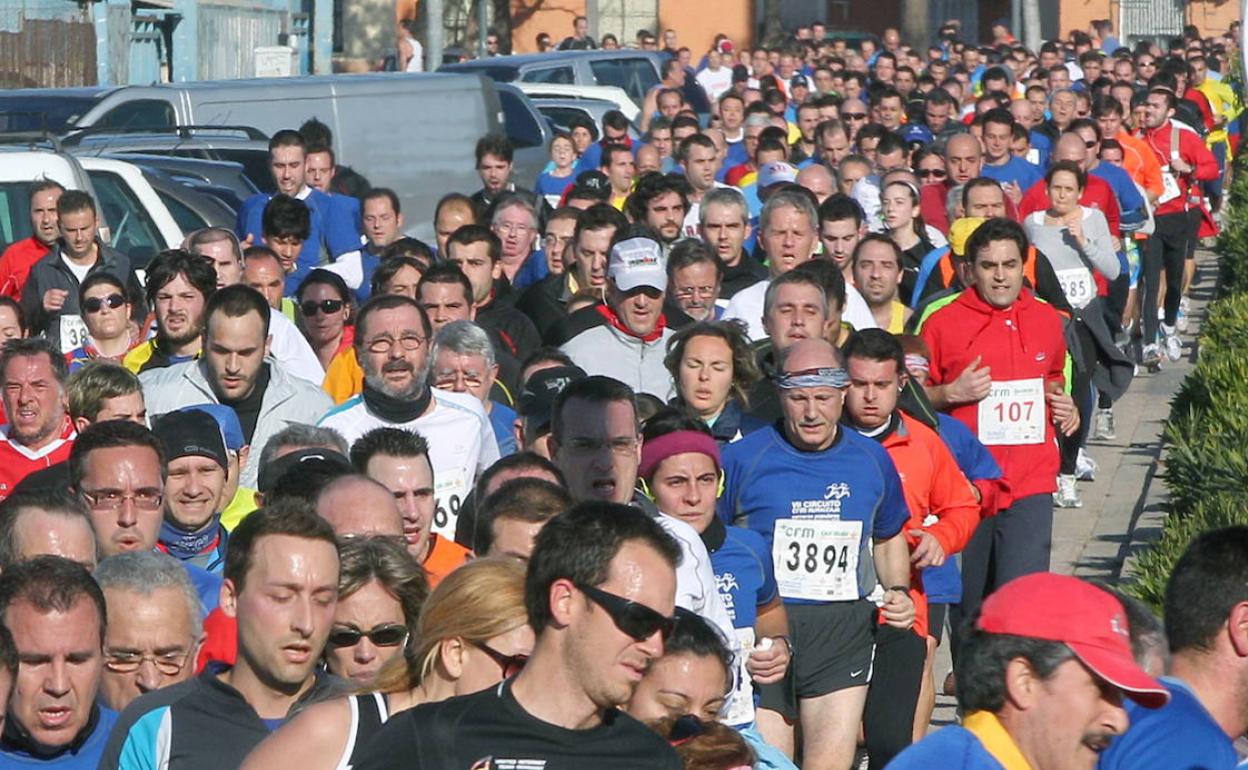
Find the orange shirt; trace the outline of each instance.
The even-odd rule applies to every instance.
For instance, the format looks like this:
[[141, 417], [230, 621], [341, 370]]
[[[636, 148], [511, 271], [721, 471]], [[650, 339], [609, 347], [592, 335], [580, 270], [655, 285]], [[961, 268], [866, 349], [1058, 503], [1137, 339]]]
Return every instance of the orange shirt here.
[[322, 388], [334, 400], [335, 404], [341, 404], [358, 395], [362, 391], [364, 376], [364, 372], [358, 361], [353, 347], [346, 347], [338, 352], [331, 361], [326, 373]]
[[1163, 190], [1162, 172], [1160, 162], [1144, 140], [1130, 134], [1124, 130], [1120, 131], [1114, 138], [1124, 147], [1123, 164], [1133, 180], [1154, 196], [1160, 196]]
[[[966, 546], [980, 520], [980, 507], [970, 483], [959, 468], [953, 455], [936, 432], [916, 419], [899, 412], [902, 422], [883, 442], [899, 473], [910, 514], [907, 530], [907, 540], [912, 550], [920, 540], [908, 530], [924, 529], [938, 541], [949, 559]], [[927, 604], [919, 571], [912, 570], [911, 595], [916, 605], [915, 632], [922, 636], [927, 636]], [[925, 527], [924, 522], [933, 516], [938, 520]]]
[[472, 559], [472, 551], [453, 541], [435, 533], [431, 533], [431, 547], [422, 564], [426, 574], [430, 589], [435, 588], [448, 574]]

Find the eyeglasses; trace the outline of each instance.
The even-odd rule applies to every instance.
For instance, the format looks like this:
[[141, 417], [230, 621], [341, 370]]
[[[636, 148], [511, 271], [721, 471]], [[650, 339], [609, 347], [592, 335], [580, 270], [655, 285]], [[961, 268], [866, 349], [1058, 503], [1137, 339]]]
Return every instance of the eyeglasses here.
[[366, 638], [375, 645], [379, 647], [393, 647], [404, 643], [408, 635], [408, 630], [405, 626], [398, 624], [383, 624], [366, 631], [351, 627], [342, 627], [331, 630], [327, 640], [328, 645], [334, 648], [342, 648], [353, 647], [359, 644], [362, 639]]
[[500, 222], [495, 225], [495, 229], [505, 234], [510, 235], [515, 234], [522, 235], [526, 235], [534, 229], [531, 225], [519, 223], [514, 223]]
[[299, 307], [303, 315], [310, 317], [316, 315], [318, 311], [324, 314], [333, 314], [341, 311], [344, 306], [344, 301], [340, 300], [327, 299], [319, 301], [309, 300], [301, 303]]
[[181, 672], [189, 656], [189, 651], [179, 650], [160, 653], [141, 653], [133, 651], [126, 651], [106, 650], [104, 664], [109, 670], [118, 673], [132, 673], [138, 670], [143, 662], [150, 661], [163, 674], [170, 676], [176, 676]]
[[866, 113], [842, 113], [841, 116], [843, 120], [864, 120], [868, 117]]
[[674, 293], [678, 297], [682, 299], [689, 299], [696, 295], [707, 298], [715, 296], [717, 292], [717, 287], [713, 286], [703, 286], [701, 287], [681, 287], [676, 289]]
[[114, 293], [103, 297], [93, 297], [85, 299], [82, 303], [82, 308], [85, 312], [94, 314], [100, 312], [106, 304], [111, 309], [115, 309], [119, 308], [126, 303], [126, 299], [122, 294]]
[[480, 650], [493, 660], [501, 668], [504, 679], [513, 677], [523, 669], [528, 660], [529, 656], [524, 654], [510, 655], [504, 655], [483, 643], [470, 640], [470, 644]]
[[567, 444], [569, 448], [575, 452], [588, 453], [596, 452], [608, 447], [612, 453], [623, 456], [627, 456], [635, 452], [638, 441], [636, 437], [624, 437], [608, 439], [595, 439], [584, 437], [579, 437], [568, 440]]
[[609, 615], [618, 629], [638, 642], [651, 638], [657, 631], [665, 641], [672, 633], [675, 623], [675, 618], [665, 616], [651, 608], [597, 588], [577, 583], [576, 587]]
[[915, 173], [918, 178], [931, 178], [942, 179], [947, 177], [947, 171], [944, 169], [918, 169]]
[[101, 490], [97, 491], [81, 490], [81, 495], [93, 509], [104, 511], [115, 511], [120, 509], [126, 500], [131, 500], [135, 508], [139, 510], [150, 511], [158, 510], [161, 506], [163, 501], [163, 495], [158, 489], [142, 489], [128, 495], [118, 490]]
[[366, 344], [366, 348], [370, 353], [381, 354], [389, 353], [397, 343], [404, 351], [416, 351], [425, 343], [425, 338], [415, 335], [404, 335], [397, 339], [387, 336], [376, 338]]

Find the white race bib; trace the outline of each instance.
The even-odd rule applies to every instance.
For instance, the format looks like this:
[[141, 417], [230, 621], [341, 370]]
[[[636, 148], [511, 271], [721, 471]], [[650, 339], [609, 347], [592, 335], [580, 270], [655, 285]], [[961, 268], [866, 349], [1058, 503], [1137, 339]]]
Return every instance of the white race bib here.
[[1176, 178], [1168, 167], [1162, 170], [1163, 192], [1157, 200], [1157, 205], [1163, 204], [1178, 197], [1181, 193]]
[[435, 482], [435, 509], [431, 531], [450, 539], [454, 539], [460, 507], [469, 490], [466, 476], [462, 469], [450, 471], [440, 471]]
[[[730, 726], [750, 725], [755, 721], [754, 691], [751, 677], [746, 666], [755, 642], [755, 630], [751, 628], [736, 628], [735, 631], [740, 648], [736, 663], [736, 674], [738, 686], [734, 688], [723, 713], [722, 722]], [[784, 642], [774, 641], [776, 645]]]
[[779, 592], [782, 598], [822, 601], [851, 601], [859, 599], [858, 574], [859, 553], [863, 524], [859, 521], [808, 519], [780, 519], [775, 522], [773, 542], [773, 558]]
[[84, 321], [79, 315], [62, 315], [59, 317], [60, 325], [59, 329], [61, 352], [68, 353], [86, 344], [88, 340], [88, 331]]
[[1045, 422], [1046, 408], [1042, 378], [992, 382], [990, 393], [978, 404], [978, 438], [986, 445], [1026, 445], [1043, 443], [1045, 436]]
[[1037, 166], [1040, 166], [1040, 151], [1034, 147], [1028, 150], [1025, 159], [1030, 163]]
[[1097, 289], [1094, 279], [1090, 271], [1085, 267], [1078, 267], [1055, 271], [1063, 292], [1069, 302], [1073, 307], [1081, 309], [1085, 307], [1096, 297]]

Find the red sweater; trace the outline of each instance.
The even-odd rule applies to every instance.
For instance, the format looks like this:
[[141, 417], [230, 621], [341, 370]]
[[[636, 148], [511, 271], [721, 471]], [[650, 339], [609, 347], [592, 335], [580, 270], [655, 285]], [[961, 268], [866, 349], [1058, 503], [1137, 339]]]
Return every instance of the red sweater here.
[[[1099, 177], [1088, 173], [1086, 189], [1078, 202], [1082, 205], [1100, 210], [1106, 218], [1110, 233], [1114, 237], [1121, 237], [1121, 214], [1119, 204], [1111, 186]], [[1029, 215], [1037, 211], [1048, 210], [1050, 203], [1046, 184], [1042, 179], [1026, 191], [1019, 207], [1020, 218], [1024, 219]]]
[[1174, 175], [1182, 194], [1157, 206], [1154, 212], [1155, 216], [1184, 212], [1192, 208], [1189, 199], [1197, 182], [1216, 179], [1219, 172], [1217, 162], [1203, 140], [1193, 131], [1181, 128], [1176, 131], [1172, 129], [1171, 123], [1167, 122], [1158, 128], [1146, 130], [1143, 139], [1155, 154], [1164, 170], [1169, 170], [1171, 159], [1171, 145], [1172, 135], [1178, 136], [1178, 156], [1185, 162], [1193, 167], [1192, 173], [1184, 175]]
[[9, 297], [20, 302], [23, 290], [33, 265], [50, 251], [50, 247], [32, 236], [10, 245], [0, 257], [0, 295]]
[[[1052, 383], [1064, 385], [1065, 343], [1061, 316], [1050, 306], [1036, 299], [1026, 287], [1011, 307], [999, 310], [985, 302], [974, 288], [965, 290], [956, 299], [932, 314], [919, 332], [930, 348], [931, 384], [940, 385], [954, 381], [978, 355], [982, 366], [989, 366], [995, 392], [1008, 381], [1041, 381], [1046, 393]], [[982, 402], [956, 405], [948, 412], [968, 426], [986, 445], [1003, 470], [1015, 499], [1054, 491], [1060, 462], [1055, 429], [1047, 403], [1018, 398], [1004, 404], [990, 396]], [[1003, 444], [986, 441], [988, 425], [980, 425], [981, 407], [987, 415], [1011, 415], [1013, 409], [1029, 415], [1038, 408], [1043, 426], [1043, 439], [1032, 443]]]

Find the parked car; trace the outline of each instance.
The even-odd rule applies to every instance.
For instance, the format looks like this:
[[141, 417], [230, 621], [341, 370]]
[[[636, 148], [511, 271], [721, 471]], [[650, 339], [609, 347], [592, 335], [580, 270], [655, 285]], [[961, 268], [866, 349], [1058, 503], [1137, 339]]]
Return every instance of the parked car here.
[[[333, 131], [338, 162], [356, 169], [374, 185], [395, 189], [413, 233], [429, 239], [433, 237], [432, 218], [437, 199], [450, 190], [475, 191], [481, 185], [475, 171], [475, 144], [482, 135], [502, 130], [502, 108], [494, 81], [480, 74], [368, 73], [284, 78], [231, 80], [118, 87], [101, 96], [73, 122], [73, 128], [120, 127], [151, 133], [189, 126], [248, 126], [268, 135], [285, 128], [296, 128], [309, 118], [317, 117]], [[251, 177], [262, 190], [268, 182]]]
[[503, 114], [503, 130], [514, 146], [513, 176], [520, 186], [531, 187], [550, 159], [549, 154], [549, 144], [553, 134], [553, 128], [531, 100], [514, 84], [498, 83], [496, 87]]
[[155, 170], [167, 175], [172, 181], [195, 188], [200, 188], [219, 198], [233, 210], [237, 210], [246, 199], [260, 190], [247, 174], [243, 166], [237, 162], [218, 160], [208, 160], [170, 155], [122, 152], [99, 153], [99, 157], [108, 157], [133, 163], [146, 170]]
[[[597, 128], [599, 137], [603, 136], [603, 118], [607, 112], [617, 108], [614, 102], [596, 99], [576, 98], [541, 98], [533, 100], [534, 105], [541, 114], [559, 130], [568, 131], [571, 118], [579, 115], [591, 120]], [[640, 140], [640, 134], [630, 121], [628, 129], [629, 136], [634, 140]]]
[[554, 99], [562, 100], [566, 99], [604, 101], [612, 103], [615, 109], [620, 110], [631, 122], [635, 122], [640, 113], [640, 109], [623, 89], [613, 86], [591, 86], [520, 82], [513, 84], [536, 103]]
[[33, 148], [23, 145], [0, 145], [0, 248], [31, 236], [30, 197], [34, 185], [41, 179], [49, 179], [58, 182], [67, 189], [84, 190], [94, 196], [95, 192], [86, 171], [73, 156], [47, 149]]
[[568, 85], [594, 85], [615, 86], [625, 91], [639, 109], [647, 93], [659, 83], [663, 55], [656, 52], [632, 50], [592, 51], [562, 51], [494, 57], [444, 65], [439, 72], [480, 72], [499, 82], [508, 83], [514, 82]]
[[156, 130], [98, 128], [75, 130], [62, 140], [62, 146], [75, 155], [133, 153], [191, 159], [232, 162], [239, 164], [250, 183], [249, 188], [272, 193], [276, 189], [269, 166], [268, 135], [252, 127], [206, 126], [179, 126]]

